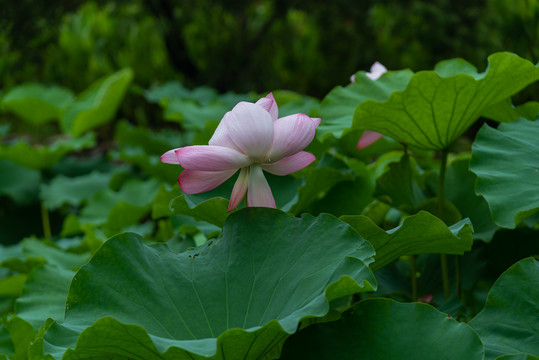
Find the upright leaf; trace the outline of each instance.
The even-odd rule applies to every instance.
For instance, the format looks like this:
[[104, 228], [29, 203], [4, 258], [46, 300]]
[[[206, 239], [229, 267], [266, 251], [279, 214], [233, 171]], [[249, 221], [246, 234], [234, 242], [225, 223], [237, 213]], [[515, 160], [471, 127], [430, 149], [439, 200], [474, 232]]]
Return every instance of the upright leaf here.
[[539, 121], [529, 121], [522, 118], [512, 123], [500, 124], [497, 130], [492, 128], [485, 124], [478, 133], [472, 148], [472, 157], [470, 168], [477, 176], [475, 189], [478, 194], [483, 196], [488, 203], [495, 223], [504, 227], [513, 228], [526, 218], [539, 210]]

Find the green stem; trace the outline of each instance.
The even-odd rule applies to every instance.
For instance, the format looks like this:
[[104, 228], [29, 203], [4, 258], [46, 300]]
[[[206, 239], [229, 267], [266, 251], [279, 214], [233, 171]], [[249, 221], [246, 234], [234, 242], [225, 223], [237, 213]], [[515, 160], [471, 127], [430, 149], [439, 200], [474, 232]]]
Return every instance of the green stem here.
[[51, 238], [51, 229], [50, 225], [49, 214], [47, 209], [43, 203], [41, 203], [41, 212], [43, 227], [44, 238], [49, 239]]
[[415, 255], [411, 255], [410, 259], [411, 263], [411, 271], [412, 291], [412, 301], [415, 302], [417, 301], [417, 277], [416, 262]]
[[457, 255], [455, 257], [455, 275], [456, 291], [456, 295], [460, 300], [461, 298], [461, 282], [462, 284], [461, 277], [461, 256]]
[[[444, 184], [448, 153], [447, 149], [442, 150], [442, 155], [441, 164], [438, 182], [438, 216], [444, 223], [444, 201], [445, 203], [444, 194]], [[447, 258], [447, 254], [440, 254], [442, 276], [444, 295], [445, 299], [448, 299], [450, 296], [450, 289], [448, 271]]]

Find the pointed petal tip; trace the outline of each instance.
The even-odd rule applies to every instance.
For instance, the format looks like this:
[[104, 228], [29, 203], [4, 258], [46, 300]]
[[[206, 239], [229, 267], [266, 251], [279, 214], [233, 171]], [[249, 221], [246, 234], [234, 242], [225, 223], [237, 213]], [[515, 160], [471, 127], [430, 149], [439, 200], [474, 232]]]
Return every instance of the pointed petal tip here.
[[361, 137], [358, 142], [356, 149], [360, 150], [367, 147], [371, 145], [383, 137], [383, 134], [377, 132], [366, 130]]
[[179, 149], [174, 149], [166, 152], [160, 157], [161, 162], [169, 164], [175, 164], [179, 165], [179, 160], [175, 151]]

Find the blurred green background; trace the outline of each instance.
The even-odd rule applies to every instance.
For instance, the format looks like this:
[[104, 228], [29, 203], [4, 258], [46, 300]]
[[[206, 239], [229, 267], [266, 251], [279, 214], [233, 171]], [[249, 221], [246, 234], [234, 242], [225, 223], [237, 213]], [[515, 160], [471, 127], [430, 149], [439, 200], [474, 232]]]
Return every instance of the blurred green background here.
[[487, 56], [496, 51], [511, 51], [536, 63], [539, 59], [539, 0], [380, 0], [293, 1], [275, 0], [247, 1], [205, 0], [62, 1], [2, 0], [0, 5], [0, 87], [5, 91], [20, 83], [28, 81], [59, 84], [75, 91], [81, 91], [98, 78], [128, 66], [134, 70], [136, 85], [146, 88], [155, 83], [178, 80], [188, 87], [207, 85], [220, 91], [263, 92], [278, 89], [288, 89], [321, 98], [335, 85], [347, 83], [351, 74], [360, 69], [367, 70], [374, 61], [379, 61], [391, 69], [410, 68], [415, 71], [432, 68], [438, 60], [461, 56], [483, 71]]

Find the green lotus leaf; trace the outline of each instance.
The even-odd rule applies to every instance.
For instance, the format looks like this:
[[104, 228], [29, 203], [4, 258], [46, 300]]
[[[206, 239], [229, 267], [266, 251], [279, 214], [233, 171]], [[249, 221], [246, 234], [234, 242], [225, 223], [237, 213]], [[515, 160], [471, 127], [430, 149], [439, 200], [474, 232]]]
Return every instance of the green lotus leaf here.
[[344, 87], [339, 86], [335, 88], [323, 99], [320, 109], [321, 116], [323, 120], [317, 130], [317, 135], [325, 140], [331, 134], [338, 138], [342, 137], [352, 126], [354, 115], [354, 111], [359, 104], [367, 100], [382, 101], [386, 101], [394, 91], [403, 91], [413, 74], [410, 70], [402, 70], [400, 71], [389, 71], [376, 81], [370, 80], [363, 71], [356, 74], [356, 81]]
[[357, 107], [354, 116], [353, 128], [380, 132], [406, 144], [425, 149], [438, 150], [446, 149], [475, 122], [485, 109], [508, 98], [539, 79], [539, 67], [511, 53], [496, 53], [488, 57], [489, 65], [484, 73], [478, 74], [471, 69], [469, 65], [463, 66], [453, 63], [439, 65], [435, 71], [421, 71], [412, 76], [405, 90], [394, 92], [388, 100], [384, 102], [371, 100], [363, 102]]
[[489, 292], [484, 309], [469, 322], [482, 339], [486, 350], [486, 360], [494, 359], [500, 355], [525, 353], [534, 354], [539, 354], [539, 324], [537, 320], [539, 312], [539, 304], [537, 300], [539, 296], [539, 261], [532, 258], [527, 258], [516, 263], [500, 276]]
[[187, 195], [181, 195], [174, 199], [171, 205], [173, 213], [177, 214], [190, 216], [199, 221], [205, 221], [211, 224], [213, 224], [219, 227], [223, 227], [225, 221], [228, 216], [228, 205], [229, 201], [225, 198], [219, 197], [212, 198], [201, 202], [197, 204], [193, 203]]
[[470, 221], [466, 219], [448, 227], [440, 219], [425, 211], [421, 211], [415, 215], [406, 217], [401, 225], [393, 229], [386, 231], [380, 228], [366, 216], [341, 216], [340, 219], [351, 225], [361, 236], [372, 244], [376, 252], [375, 261], [370, 268], [375, 271], [383, 267], [403, 255], [413, 255], [430, 253], [461, 254], [471, 249], [473, 243], [472, 234], [473, 230]]
[[67, 300], [65, 322], [53, 324], [44, 335], [43, 351], [58, 359], [78, 359], [92, 356], [125, 357], [139, 359], [220, 359], [229, 358], [258, 359], [270, 354], [278, 354], [283, 340], [297, 329], [301, 320], [327, 315], [330, 301], [355, 293], [374, 290], [375, 279], [368, 267], [374, 253], [372, 247], [346, 224], [329, 215], [292, 217], [278, 210], [265, 208], [247, 208], [232, 214], [226, 221], [220, 239], [183, 253], [174, 253], [164, 244], [145, 244], [140, 236], [130, 233], [121, 234], [106, 242], [83, 268], [75, 275]]
[[1, 100], [0, 105], [4, 111], [13, 113], [23, 120], [34, 125], [39, 125], [54, 120], [58, 120], [62, 117], [65, 110], [74, 100], [74, 95], [70, 90], [56, 86], [45, 86], [41, 84], [33, 83], [28, 83], [16, 87], [10, 90]]
[[55, 164], [63, 158], [69, 153], [78, 151], [95, 146], [95, 136], [92, 134], [88, 134], [79, 138], [61, 138], [50, 145], [32, 145], [20, 139], [16, 142], [12, 144], [0, 144], [0, 158], [8, 159], [20, 165], [33, 169], [40, 170], [50, 167]]
[[7, 333], [9, 333], [11, 345], [8, 343], [6, 347], [8, 351], [11, 351], [11, 354], [9, 352], [5, 355], [14, 355], [7, 358], [11, 360], [22, 360], [28, 358], [28, 349], [32, 341], [35, 337], [36, 331], [31, 324], [15, 315], [13, 315], [6, 321], [2, 323]]
[[539, 356], [537, 356], [529, 354], [514, 354], [512, 355], [503, 355], [499, 357], [498, 357], [494, 360], [539, 360]]
[[75, 137], [82, 135], [85, 132], [108, 122], [113, 119], [122, 100], [133, 78], [133, 71], [127, 68], [119, 71], [94, 83], [77, 98], [77, 100], [68, 107], [62, 120], [62, 128], [64, 133], [68, 133]]
[[493, 220], [496, 224], [508, 228], [513, 228], [526, 218], [539, 210], [539, 141], [539, 121], [529, 121], [522, 118], [512, 123], [500, 124], [497, 130], [492, 128], [485, 124], [480, 130], [477, 135], [472, 148], [472, 158], [470, 166], [470, 170], [477, 175], [475, 187], [476, 193], [483, 196], [489, 205]]
[[41, 178], [40, 172], [20, 166], [9, 160], [0, 160], [0, 172], [2, 175], [0, 178], [0, 195], [5, 195], [11, 197], [18, 204], [25, 204], [30, 203], [36, 199]]
[[52, 318], [56, 320], [64, 320], [65, 303], [71, 282], [76, 272], [72, 270], [53, 265], [46, 264], [33, 270], [28, 277], [24, 286], [22, 295], [16, 300], [15, 309], [17, 316], [30, 323], [37, 330], [42, 326], [47, 318]]
[[113, 175], [112, 173], [102, 173], [94, 171], [89, 174], [73, 178], [60, 175], [51, 180], [50, 184], [42, 184], [40, 190], [40, 196], [47, 208], [54, 209], [59, 207], [64, 204], [69, 204], [76, 207], [99, 191], [108, 188], [109, 183]]
[[498, 227], [492, 220], [488, 204], [483, 197], [475, 194], [474, 189], [476, 178], [475, 174], [469, 170], [470, 158], [453, 160], [448, 167], [446, 172], [444, 186], [444, 196], [454, 204], [462, 216], [469, 218], [473, 225], [474, 231], [473, 238], [489, 242], [491, 239]]
[[420, 303], [400, 303], [387, 299], [368, 299], [355, 305], [353, 309], [343, 314], [343, 318], [335, 322], [313, 325], [290, 337], [284, 345], [282, 359], [315, 359], [319, 360], [348, 359], [362, 359], [437, 360], [442, 358], [448, 360], [482, 360], [484, 353], [483, 345], [475, 332], [466, 323], [460, 323], [429, 305]]

